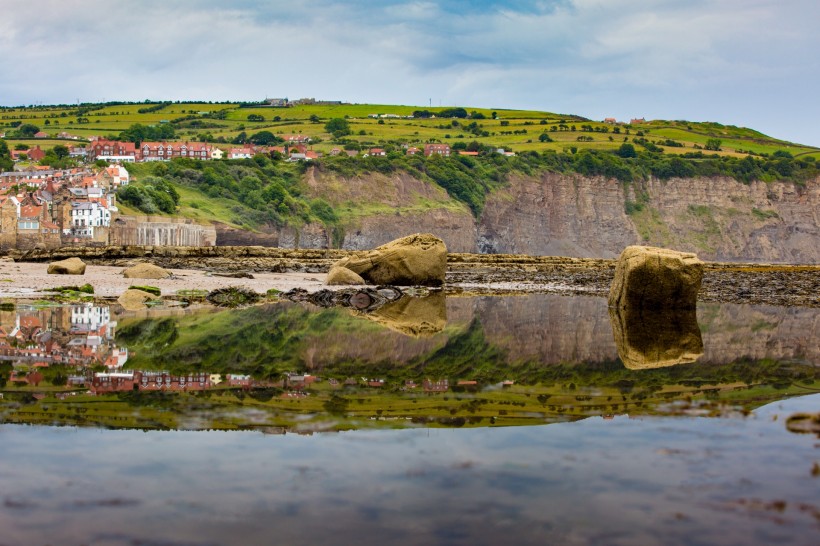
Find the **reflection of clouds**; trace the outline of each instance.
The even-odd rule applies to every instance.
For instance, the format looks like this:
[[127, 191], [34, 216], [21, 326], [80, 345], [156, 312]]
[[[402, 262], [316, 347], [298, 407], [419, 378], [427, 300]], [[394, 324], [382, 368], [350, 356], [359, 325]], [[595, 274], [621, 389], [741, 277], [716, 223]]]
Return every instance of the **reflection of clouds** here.
[[[685, 418], [633, 420], [622, 418], [609, 421], [594, 419], [545, 427], [347, 432], [333, 435], [275, 436], [242, 432], [154, 432], [0, 426], [0, 457], [14, 462], [15, 472], [3, 474], [3, 497], [34, 508], [14, 511], [14, 520], [0, 514], [5, 536], [20, 544], [32, 542], [31, 529], [75, 543], [88, 542], [92, 534], [112, 532], [144, 541], [186, 542], [205, 536], [214, 544], [229, 543], [238, 535], [247, 543], [265, 543], [274, 528], [278, 542], [389, 543], [408, 544], [449, 542], [539, 544], [572, 540], [587, 543], [618, 535], [631, 544], [662, 535], [668, 543], [684, 542], [695, 533], [705, 542], [719, 542], [728, 527], [735, 543], [749, 543], [770, 524], [733, 513], [713, 514], [708, 501], [713, 498], [781, 498], [790, 503], [813, 501], [814, 483], [793, 471], [812, 457], [812, 437], [782, 434], [783, 424], [767, 418], [730, 420]], [[796, 521], [777, 530], [798, 542], [814, 531], [811, 523]], [[789, 413], [819, 402], [818, 396], [778, 402], [778, 410]], [[127, 511], [104, 505], [105, 518], [95, 517], [93, 504], [112, 499], [126, 499]], [[685, 530], [668, 517], [681, 512], [689, 517]], [[60, 507], [82, 506], [83, 523]], [[66, 454], [82, 454], [72, 458], [71, 484], [65, 478]], [[702, 453], [703, 457], [681, 456], [677, 453]]]

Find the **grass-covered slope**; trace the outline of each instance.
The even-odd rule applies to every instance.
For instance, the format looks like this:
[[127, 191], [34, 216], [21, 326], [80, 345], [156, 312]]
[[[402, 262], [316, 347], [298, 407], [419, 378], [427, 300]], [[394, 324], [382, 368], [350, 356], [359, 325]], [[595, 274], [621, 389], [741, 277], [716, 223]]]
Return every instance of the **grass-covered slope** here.
[[[669, 154], [680, 154], [705, 149], [711, 139], [721, 140], [715, 152], [724, 155], [771, 154], [779, 150], [798, 156], [802, 154], [820, 157], [820, 149], [771, 138], [751, 129], [706, 122], [652, 120], [633, 124], [616, 124], [590, 120], [580, 116], [541, 111], [475, 108], [430, 108], [414, 106], [359, 104], [301, 105], [288, 108], [261, 107], [257, 104], [184, 102], [180, 103], [159, 102], [131, 104], [118, 103], [7, 108], [0, 108], [0, 132], [6, 132], [10, 146], [34, 140], [20, 140], [16, 134], [22, 125], [32, 125], [54, 137], [63, 131], [79, 137], [137, 135], [141, 133], [128, 130], [138, 124], [145, 128], [154, 127], [154, 133], [178, 140], [207, 140], [226, 146], [245, 140], [262, 131], [269, 131], [275, 135], [302, 134], [312, 137], [314, 150], [327, 152], [333, 148], [346, 145], [359, 148], [412, 145], [436, 141], [462, 146], [474, 141], [482, 145], [517, 151], [615, 150], [624, 142], [643, 137]], [[349, 134], [338, 139], [328, 132], [325, 125], [332, 119], [345, 119], [349, 125]], [[58, 141], [43, 141], [48, 148]]]

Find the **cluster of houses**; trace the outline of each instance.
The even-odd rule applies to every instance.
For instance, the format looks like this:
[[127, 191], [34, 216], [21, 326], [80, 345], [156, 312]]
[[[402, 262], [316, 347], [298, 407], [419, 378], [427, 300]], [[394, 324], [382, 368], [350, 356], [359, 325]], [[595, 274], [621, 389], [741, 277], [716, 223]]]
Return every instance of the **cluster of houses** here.
[[124, 167], [118, 164], [94, 171], [88, 168], [54, 169], [47, 167], [34, 167], [29, 170], [0, 172], [0, 250], [12, 249], [53, 248], [73, 244], [86, 244], [90, 242], [107, 243], [113, 214], [117, 212], [115, 193], [118, 187], [129, 184], [130, 175]]
[[[321, 158], [323, 153], [310, 149], [310, 137], [303, 135], [279, 135], [286, 141], [284, 146], [265, 146], [246, 144], [225, 150], [207, 143], [175, 142], [144, 142], [138, 146], [133, 143], [100, 139], [93, 141], [85, 149], [86, 157], [90, 162], [99, 159], [114, 163], [121, 163], [169, 160], [175, 158], [190, 158], [203, 160], [236, 159], [249, 159], [258, 154], [268, 155], [275, 152], [284, 156], [290, 161], [300, 161]], [[427, 157], [437, 155], [448, 157], [452, 154], [449, 144], [429, 143], [422, 148], [407, 146], [404, 150], [406, 155], [422, 154]], [[375, 147], [361, 151], [357, 150], [346, 150], [337, 147], [330, 150], [329, 155], [334, 156], [345, 154], [351, 156], [387, 156], [385, 149]], [[468, 152], [460, 151], [461, 155], [477, 155], [477, 152]]]

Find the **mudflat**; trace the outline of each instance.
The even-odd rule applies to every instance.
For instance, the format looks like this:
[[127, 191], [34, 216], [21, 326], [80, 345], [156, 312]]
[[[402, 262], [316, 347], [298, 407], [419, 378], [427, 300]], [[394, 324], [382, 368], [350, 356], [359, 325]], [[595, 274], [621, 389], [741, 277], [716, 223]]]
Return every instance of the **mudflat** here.
[[97, 265], [87, 265], [85, 275], [61, 275], [47, 274], [48, 263], [0, 261], [0, 298], [30, 298], [45, 297], [49, 295], [48, 289], [64, 286], [90, 284], [94, 287], [96, 296], [116, 298], [132, 285], [149, 285], [159, 288], [163, 295], [172, 296], [183, 290], [212, 290], [229, 287], [244, 287], [262, 294], [272, 288], [282, 291], [301, 288], [312, 291], [320, 289], [324, 285], [325, 273], [298, 273], [294, 272], [276, 273], [254, 272], [251, 278], [239, 278], [225, 277], [211, 271], [192, 269], [169, 269], [173, 276], [165, 279], [136, 279], [123, 277], [122, 272], [125, 268], [121, 266]]
[[[8, 257], [0, 260], [0, 298], [25, 298], [48, 297], [47, 289], [61, 286], [91, 284], [99, 297], [116, 298], [131, 285], [148, 285], [158, 287], [164, 296], [173, 296], [182, 290], [212, 290], [229, 287], [243, 287], [262, 294], [271, 289], [286, 291], [298, 288], [313, 292], [324, 288], [328, 269], [335, 260], [347, 254], [343, 251], [288, 250], [250, 248], [244, 251], [248, 255], [186, 256], [153, 255], [142, 259], [166, 268], [173, 274], [172, 278], [155, 280], [125, 279], [121, 272], [135, 261], [131, 257], [114, 259], [101, 256], [82, 256], [88, 263], [85, 275], [48, 275], [46, 261], [14, 261]], [[614, 274], [615, 260], [516, 255], [453, 254], [448, 255], [445, 290], [446, 294], [491, 294], [550, 293], [607, 296]], [[697, 299], [702, 301], [812, 307], [820, 307], [820, 265], [751, 264], [706, 262], [702, 286]], [[284, 254], [273, 257], [254, 255], [263, 252]]]

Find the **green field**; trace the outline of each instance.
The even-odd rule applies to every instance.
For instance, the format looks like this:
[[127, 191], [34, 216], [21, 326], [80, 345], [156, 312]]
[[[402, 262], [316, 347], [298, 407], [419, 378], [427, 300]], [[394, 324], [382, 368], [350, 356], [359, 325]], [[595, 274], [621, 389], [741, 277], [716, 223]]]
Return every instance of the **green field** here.
[[[748, 128], [721, 125], [716, 123], [654, 120], [634, 126], [606, 124], [572, 115], [549, 112], [464, 107], [469, 114], [479, 114], [486, 119], [375, 119], [368, 116], [388, 114], [408, 116], [417, 110], [442, 111], [441, 107], [363, 104], [317, 105], [300, 105], [286, 108], [246, 107], [236, 103], [141, 103], [118, 105], [41, 106], [0, 109], [0, 132], [10, 133], [17, 123], [32, 124], [53, 136], [62, 131], [85, 138], [93, 136], [113, 137], [134, 124], [153, 126], [168, 124], [175, 129], [177, 140], [199, 140], [208, 138], [227, 150], [242, 131], [249, 135], [265, 130], [277, 134], [305, 134], [318, 141], [312, 146], [316, 151], [327, 152], [338, 145], [323, 126], [332, 118], [348, 119], [353, 134], [345, 138], [364, 147], [407, 144], [417, 145], [432, 141], [451, 143], [473, 141], [518, 152], [529, 151], [582, 149], [615, 150], [625, 141], [641, 136], [660, 146], [669, 154], [687, 153], [703, 147], [710, 138], [721, 139], [721, 155], [769, 154], [782, 149], [796, 156], [807, 155], [820, 156], [820, 149], [774, 139]], [[464, 129], [472, 122], [477, 122], [479, 135]], [[682, 147], [664, 146], [666, 138], [682, 143]], [[40, 141], [47, 148], [61, 142], [49, 139]], [[541, 142], [539, 138], [545, 131], [553, 142]], [[248, 115], [262, 116], [263, 121], [248, 121]], [[19, 144], [18, 140], [10, 139], [9, 145]], [[592, 130], [583, 131], [581, 125]]]

